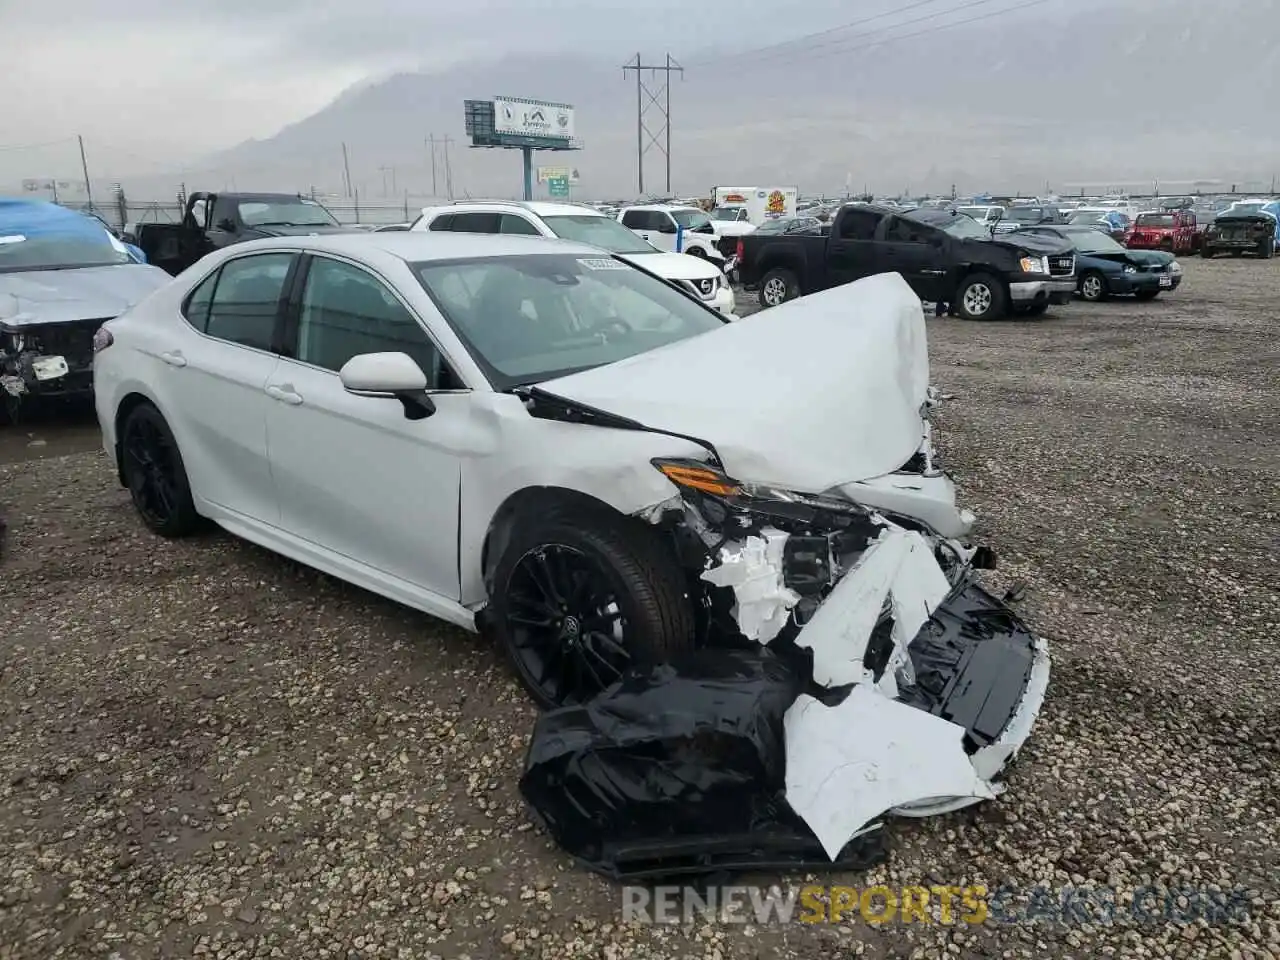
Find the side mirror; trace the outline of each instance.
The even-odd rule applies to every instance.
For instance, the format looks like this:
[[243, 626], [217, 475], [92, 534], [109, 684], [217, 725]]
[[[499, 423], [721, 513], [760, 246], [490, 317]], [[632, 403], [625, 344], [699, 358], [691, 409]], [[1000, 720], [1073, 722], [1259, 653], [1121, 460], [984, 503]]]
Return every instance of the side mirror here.
[[407, 419], [423, 420], [435, 412], [436, 406], [427, 393], [428, 379], [418, 364], [406, 354], [401, 352], [359, 354], [346, 362], [338, 373], [345, 390], [357, 396], [380, 398], [394, 398], [400, 400]]
[[228, 232], [236, 232], [236, 226], [232, 218], [223, 218], [216, 223], [216, 228]]

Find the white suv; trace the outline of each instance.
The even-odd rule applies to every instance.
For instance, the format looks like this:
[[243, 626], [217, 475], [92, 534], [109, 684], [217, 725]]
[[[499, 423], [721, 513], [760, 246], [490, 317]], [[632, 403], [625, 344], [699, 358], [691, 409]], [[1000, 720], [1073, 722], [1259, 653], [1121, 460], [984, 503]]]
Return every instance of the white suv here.
[[606, 215], [590, 207], [570, 203], [502, 201], [469, 201], [441, 207], [425, 208], [409, 229], [419, 231], [543, 236], [589, 244], [604, 249], [651, 273], [680, 287], [729, 318], [734, 320], [735, 299], [733, 291], [721, 268], [705, 258], [661, 251]]
[[[723, 236], [718, 224], [709, 217], [707, 213], [696, 207], [661, 204], [651, 204], [626, 207], [618, 213], [618, 221], [645, 240], [664, 250], [675, 251], [678, 238], [682, 244], [682, 251], [693, 256], [703, 257], [722, 267], [733, 253], [722, 245]], [[732, 242], [736, 250], [736, 236], [730, 241], [725, 239], [725, 244]]]

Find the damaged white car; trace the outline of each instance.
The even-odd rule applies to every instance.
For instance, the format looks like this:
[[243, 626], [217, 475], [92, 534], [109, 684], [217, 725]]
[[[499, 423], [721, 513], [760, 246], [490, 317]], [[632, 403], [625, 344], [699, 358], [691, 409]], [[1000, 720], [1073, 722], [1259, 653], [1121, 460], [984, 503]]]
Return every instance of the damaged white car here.
[[[541, 705], [584, 702], [631, 668], [698, 647], [746, 641], [811, 651], [814, 681], [861, 690], [837, 707], [797, 701], [787, 735], [814, 743], [831, 726], [870, 722], [896, 731], [873, 804], [929, 813], [992, 795], [991, 780], [1025, 737], [1040, 704], [1048, 670], [1045, 649], [998, 602], [975, 599], [969, 577], [992, 557], [964, 542], [974, 518], [956, 506], [953, 483], [933, 462], [925, 325], [919, 300], [898, 275], [881, 275], [797, 301], [736, 324], [641, 269], [591, 247], [536, 238], [390, 232], [260, 240], [215, 253], [99, 332], [94, 366], [97, 406], [107, 448], [145, 523], [162, 536], [184, 536], [206, 517], [248, 540], [469, 629], [489, 628]], [[866, 811], [824, 811], [820, 795], [794, 805], [834, 836]], [[804, 791], [805, 750], [797, 747], [787, 760]]]

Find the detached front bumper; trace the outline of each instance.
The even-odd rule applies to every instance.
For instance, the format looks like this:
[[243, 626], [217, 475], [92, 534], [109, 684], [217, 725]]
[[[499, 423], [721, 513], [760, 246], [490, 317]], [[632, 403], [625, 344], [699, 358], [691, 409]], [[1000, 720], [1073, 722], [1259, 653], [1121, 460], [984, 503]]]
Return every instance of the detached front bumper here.
[[1009, 283], [1010, 300], [1014, 306], [1025, 306], [1041, 303], [1048, 303], [1058, 305], [1069, 303], [1076, 289], [1078, 279], [1074, 275], [1033, 280], [1018, 280]]

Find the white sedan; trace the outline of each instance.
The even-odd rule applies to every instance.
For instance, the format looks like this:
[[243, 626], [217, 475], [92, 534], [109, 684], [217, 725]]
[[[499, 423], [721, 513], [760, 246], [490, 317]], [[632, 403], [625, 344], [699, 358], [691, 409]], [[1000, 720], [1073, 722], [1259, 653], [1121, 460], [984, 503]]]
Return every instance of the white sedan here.
[[[947, 719], [985, 783], [1017, 749], [1039, 708], [1048, 667], [1041, 643], [970, 580], [976, 553], [963, 542], [974, 517], [956, 507], [951, 480], [933, 464], [926, 413], [932, 402], [921, 304], [900, 276], [880, 275], [731, 324], [692, 296], [593, 247], [542, 238], [389, 232], [260, 240], [216, 251], [98, 333], [94, 392], [105, 445], [145, 524], [164, 537], [184, 536], [207, 518], [247, 540], [471, 630], [489, 628], [540, 705], [583, 702], [628, 668], [729, 638], [812, 648], [815, 683], [862, 683], [888, 705], [906, 703]], [[976, 799], [973, 783], [956, 785], [951, 803]]]

